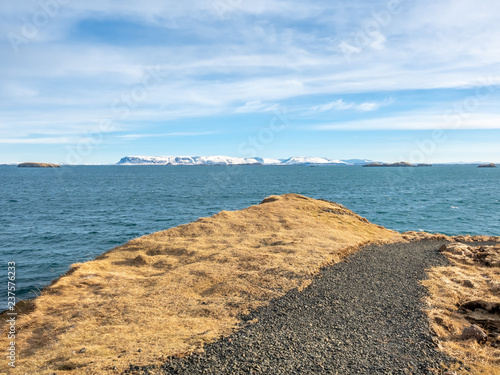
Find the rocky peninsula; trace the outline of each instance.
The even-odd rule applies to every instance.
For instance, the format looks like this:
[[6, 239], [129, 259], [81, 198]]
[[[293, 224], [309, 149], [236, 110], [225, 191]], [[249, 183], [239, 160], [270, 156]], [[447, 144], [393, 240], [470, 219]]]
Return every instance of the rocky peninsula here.
[[478, 168], [496, 168], [496, 165], [494, 163], [490, 163], [488, 164], [483, 164], [478, 166]]
[[[439, 270], [448, 265], [445, 251], [438, 251], [442, 246], [460, 241], [480, 246], [497, 238], [457, 238], [418, 232], [398, 233], [374, 224], [339, 204], [292, 194], [266, 197], [260, 204], [237, 211], [223, 211], [211, 217], [138, 238], [103, 254], [92, 261], [72, 265], [69, 271], [50, 285], [35, 300], [18, 303], [16, 326], [16, 349], [19, 356], [15, 371], [0, 362], [0, 372], [19, 373], [171, 374], [204, 372], [222, 374], [245, 373], [348, 373], [354, 369], [358, 373], [430, 374], [434, 371], [444, 372], [456, 365], [451, 355], [462, 358], [460, 353], [438, 350], [437, 338], [432, 338], [422, 299], [426, 294], [421, 284], [429, 267]], [[429, 310], [443, 301], [450, 281], [437, 277], [428, 287], [437, 297], [428, 301]], [[460, 343], [467, 349], [486, 342], [494, 351], [495, 339], [483, 340], [481, 336], [465, 336]], [[488, 259], [493, 268], [487, 274], [494, 286], [500, 285], [500, 265]], [[495, 365], [491, 350], [488, 358], [478, 357], [482, 364]], [[453, 325], [453, 331], [470, 328], [464, 320]], [[1, 334], [0, 347], [10, 347], [7, 335]], [[432, 324], [440, 324], [442, 315], [429, 315]], [[486, 283], [479, 269], [477, 280], [471, 277], [471, 283]], [[3, 334], [9, 328], [3, 315], [0, 325]], [[455, 301], [456, 319], [463, 318]], [[474, 289], [477, 298], [483, 289]], [[481, 257], [486, 252], [473, 250]]]
[[46, 163], [30, 162], [26, 162], [18, 165], [19, 168], [61, 168], [61, 166], [56, 164]]
[[[321, 267], [341, 261], [349, 254], [369, 243], [395, 242], [401, 239], [401, 235], [374, 224], [336, 203], [288, 194], [268, 197], [260, 204], [235, 212], [223, 211], [211, 217], [136, 239], [103, 254], [92, 261], [73, 265], [69, 272], [44, 290], [32, 303], [31, 311], [17, 320], [19, 361], [18, 366], [24, 373], [70, 371], [83, 374], [86, 370], [100, 374], [113, 373], [113, 368], [123, 371], [131, 364], [139, 365], [162, 364], [168, 357], [198, 350], [205, 344], [234, 331], [241, 322], [239, 318], [296, 288], [302, 289], [309, 285]], [[5, 335], [0, 338], [0, 345], [6, 346]]]

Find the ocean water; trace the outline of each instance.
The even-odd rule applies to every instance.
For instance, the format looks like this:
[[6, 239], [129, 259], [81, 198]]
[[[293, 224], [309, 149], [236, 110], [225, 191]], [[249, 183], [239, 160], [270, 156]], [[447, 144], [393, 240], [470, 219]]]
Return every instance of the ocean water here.
[[364, 168], [356, 166], [232, 166], [69, 166], [58, 169], [17, 168], [10, 166], [0, 166], [0, 267], [5, 292], [0, 291], [0, 309], [5, 309], [7, 298], [7, 262], [16, 262], [17, 299], [33, 298], [44, 285], [66, 272], [71, 264], [88, 260], [103, 252], [139, 236], [193, 221], [201, 217], [212, 215], [222, 210], [237, 210], [260, 202], [267, 196], [275, 194], [297, 193], [316, 198], [323, 198], [340, 203], [375, 223], [397, 231], [418, 230], [443, 233], [451, 235], [470, 234], [500, 235], [500, 169], [480, 169], [474, 166], [436, 166], [428, 168]]

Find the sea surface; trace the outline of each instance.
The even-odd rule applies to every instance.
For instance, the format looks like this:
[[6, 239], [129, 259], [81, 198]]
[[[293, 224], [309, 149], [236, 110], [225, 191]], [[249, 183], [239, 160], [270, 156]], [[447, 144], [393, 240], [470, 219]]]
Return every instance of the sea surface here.
[[107, 250], [140, 236], [193, 221], [201, 217], [210, 216], [222, 210], [236, 210], [259, 203], [266, 197], [273, 194], [296, 193], [338, 202], [375, 223], [397, 231], [413, 230], [444, 233], [450, 235], [471, 234], [500, 235], [500, 169], [481, 169], [474, 166], [440, 166], [413, 168], [364, 168], [357, 166], [129, 166], [66, 166], [60, 169], [19, 168], [11, 166], [0, 166], [0, 273], [4, 289], [0, 288], [0, 310], [6, 308], [7, 294], [7, 262], [16, 262], [16, 299], [23, 299], [35, 297], [41, 288], [68, 270], [71, 264], [90, 260]]

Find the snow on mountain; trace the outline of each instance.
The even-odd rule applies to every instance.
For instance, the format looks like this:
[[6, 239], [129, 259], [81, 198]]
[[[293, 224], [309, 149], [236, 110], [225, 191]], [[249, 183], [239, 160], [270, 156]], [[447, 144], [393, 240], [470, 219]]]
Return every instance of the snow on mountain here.
[[195, 165], [241, 165], [256, 164], [260, 163], [254, 158], [243, 158], [223, 156], [199, 156], [191, 158], [195, 160]]
[[243, 158], [224, 156], [163, 156], [159, 157], [153, 156], [128, 156], [121, 159], [117, 164], [120, 165], [289, 165], [332, 164], [340, 164], [344, 165], [348, 163], [338, 160], [316, 157], [294, 157], [286, 159], [258, 158]]
[[242, 158], [223, 156], [163, 156], [159, 157], [153, 156], [128, 156], [121, 159], [117, 164], [122, 165], [239, 165], [260, 164], [259, 160], [252, 158]]
[[330, 159], [318, 157], [292, 157], [288, 159], [286, 159], [279, 164], [284, 165], [293, 165], [314, 164], [346, 164], [346, 163], [339, 160]]
[[375, 162], [373, 160], [363, 159], [350, 159], [346, 160], [341, 160], [344, 162], [348, 164], [357, 165], [362, 165], [371, 163]]
[[262, 158], [257, 157], [253, 158], [255, 159], [260, 163], [264, 165], [279, 165], [284, 159], [265, 158]]

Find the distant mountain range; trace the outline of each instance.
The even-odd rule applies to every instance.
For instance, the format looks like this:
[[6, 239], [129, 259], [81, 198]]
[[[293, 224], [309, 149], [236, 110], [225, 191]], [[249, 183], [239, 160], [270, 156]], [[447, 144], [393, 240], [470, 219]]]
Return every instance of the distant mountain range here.
[[[353, 159], [341, 160], [319, 157], [292, 157], [284, 159], [266, 158], [255, 157], [251, 158], [247, 158], [224, 156], [126, 156], [119, 161], [116, 165], [285, 165], [309, 165], [313, 166], [320, 165], [360, 165], [375, 164], [372, 166], [397, 166], [401, 163], [411, 165], [403, 162], [390, 164], [366, 159]], [[458, 162], [454, 163], [435, 163], [435, 165], [474, 165], [485, 164], [486, 162]], [[427, 164], [419, 164], [418, 166], [431, 166]]]
[[369, 160], [360, 159], [340, 160], [317, 157], [292, 157], [285, 159], [259, 158], [258, 157], [250, 158], [243, 158], [224, 156], [163, 156], [159, 157], [153, 156], [128, 156], [121, 159], [117, 164], [120, 165], [356, 165], [360, 165], [373, 162]]
[[[253, 158], [243, 158], [223, 156], [165, 156], [161, 157], [151, 156], [126, 156], [114, 165], [308, 165], [312, 166], [321, 165], [355, 165], [362, 166], [373, 163], [388, 164], [366, 159], [353, 159], [341, 160], [318, 157], [291, 157], [286, 159], [264, 158], [255, 157]], [[478, 161], [473, 162], [461, 162], [433, 163], [433, 165], [476, 165], [487, 164], [490, 162]], [[10, 163], [0, 164], [0, 166], [17, 166], [20, 162]], [[76, 164], [68, 164], [64, 162], [57, 163], [62, 166], [68, 166]], [[81, 165], [111, 165], [109, 164], [82, 164]], [[500, 162], [494, 164], [500, 165]]]

